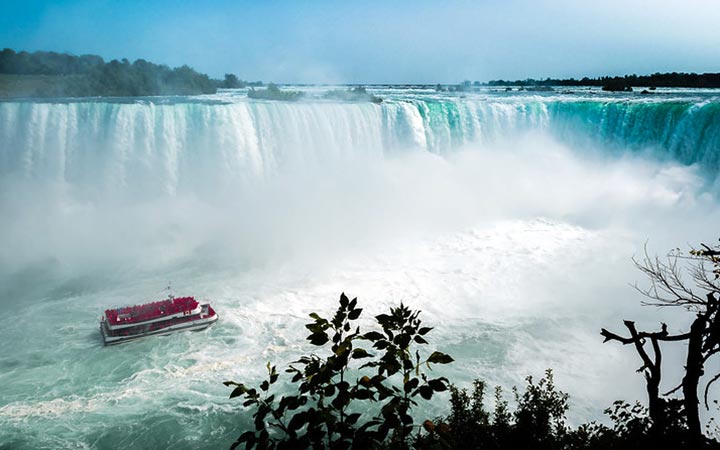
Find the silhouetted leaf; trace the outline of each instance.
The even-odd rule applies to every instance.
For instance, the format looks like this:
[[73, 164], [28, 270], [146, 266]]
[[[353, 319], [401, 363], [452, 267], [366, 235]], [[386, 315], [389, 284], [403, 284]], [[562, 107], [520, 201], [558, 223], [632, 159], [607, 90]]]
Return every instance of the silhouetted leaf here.
[[432, 395], [433, 395], [433, 391], [429, 386], [426, 385], [422, 386], [418, 389], [419, 394], [425, 399], [427, 400], [431, 399]]
[[439, 352], [436, 351], [432, 353], [428, 359], [428, 362], [432, 363], [443, 364], [447, 364], [453, 362], [454, 360], [452, 357], [446, 354]]
[[434, 379], [428, 381], [428, 384], [434, 391], [439, 392], [447, 390], [447, 387], [443, 379]]
[[248, 390], [244, 385], [240, 384], [231, 392], [229, 399], [230, 398], [234, 398], [244, 394], [249, 391]]
[[364, 400], [372, 398], [373, 394], [372, 390], [366, 389], [357, 389], [353, 394], [354, 399]]
[[319, 346], [323, 345], [328, 342], [329, 338], [327, 334], [327, 333], [322, 332], [320, 333], [314, 333], [310, 335], [307, 339], [308, 340], [314, 345]]
[[338, 392], [337, 396], [333, 399], [331, 403], [336, 409], [340, 409], [348, 405], [350, 401], [350, 394], [347, 390], [343, 390]]
[[308, 414], [305, 412], [300, 412], [293, 415], [293, 416], [288, 424], [288, 429], [293, 430], [291, 431], [296, 431], [303, 427], [307, 422]]
[[402, 349], [406, 348], [409, 344], [411, 339], [411, 336], [406, 334], [401, 334], [396, 336], [393, 342], [397, 345]]
[[366, 333], [361, 337], [364, 339], [374, 341], [380, 340], [385, 338], [386, 337], [382, 334], [378, 332], [373, 331], [371, 332]]
[[385, 314], [381, 314], [375, 317], [377, 321], [383, 328], [393, 320], [391, 316]]
[[417, 387], [419, 383], [419, 379], [417, 378], [413, 378], [404, 383], [403, 387], [405, 392], [409, 393]]
[[422, 337], [418, 335], [414, 337], [414, 341], [420, 344], [428, 344], [428, 342]]
[[373, 356], [370, 354], [365, 350], [361, 348], [357, 348], [352, 351], [352, 358], [354, 359], [358, 359], [365, 358]]

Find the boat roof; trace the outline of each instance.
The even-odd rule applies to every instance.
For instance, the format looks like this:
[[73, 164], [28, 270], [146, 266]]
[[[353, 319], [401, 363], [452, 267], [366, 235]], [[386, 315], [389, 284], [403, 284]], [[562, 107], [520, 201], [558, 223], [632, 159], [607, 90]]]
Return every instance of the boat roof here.
[[129, 306], [106, 310], [105, 313], [107, 319], [110, 324], [124, 324], [137, 323], [154, 319], [159, 317], [171, 315], [195, 309], [199, 305], [193, 296], [185, 297], [170, 298], [163, 300], [139, 305]]

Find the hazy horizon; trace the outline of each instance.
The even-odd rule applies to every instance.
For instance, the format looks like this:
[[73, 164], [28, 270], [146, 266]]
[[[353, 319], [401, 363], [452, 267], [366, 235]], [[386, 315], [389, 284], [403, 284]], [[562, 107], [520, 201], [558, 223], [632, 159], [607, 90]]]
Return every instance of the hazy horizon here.
[[456, 83], [463, 80], [574, 78], [667, 72], [720, 72], [720, 38], [713, 25], [720, 16], [720, 5], [707, 1], [622, 2], [615, 0], [598, 5], [578, 4], [565, 0], [547, 1], [537, 5], [526, 0], [471, 2], [458, 0], [440, 5], [429, 2], [366, 3], [364, 7], [318, 2], [306, 6], [280, 0], [260, 3], [224, 1], [171, 3], [163, 0], [149, 3], [131, 1], [118, 4], [106, 1], [68, 0], [55, 2], [33, 1], [6, 5], [6, 13], [0, 20], [0, 41], [3, 47], [29, 51], [39, 50], [99, 55], [106, 59], [142, 59], [172, 66], [187, 65], [216, 78], [232, 72], [244, 79], [292, 83], [324, 83], [409, 84]]

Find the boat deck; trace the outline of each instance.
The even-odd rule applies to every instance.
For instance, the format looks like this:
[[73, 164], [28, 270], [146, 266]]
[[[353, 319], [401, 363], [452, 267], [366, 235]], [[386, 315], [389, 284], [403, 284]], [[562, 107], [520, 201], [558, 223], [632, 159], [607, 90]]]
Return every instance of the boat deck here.
[[113, 309], [109, 309], [105, 311], [106, 320], [111, 325], [128, 325], [137, 324], [177, 314], [188, 313], [196, 308], [199, 304], [194, 297], [178, 297], [150, 303]]

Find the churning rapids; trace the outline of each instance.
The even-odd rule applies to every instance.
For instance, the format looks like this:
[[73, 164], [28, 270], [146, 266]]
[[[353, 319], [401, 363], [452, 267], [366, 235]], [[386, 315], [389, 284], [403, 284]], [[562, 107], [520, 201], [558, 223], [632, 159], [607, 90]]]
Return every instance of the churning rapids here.
[[[225, 448], [251, 420], [221, 383], [228, 379], [257, 383], [268, 360], [282, 366], [307, 350], [303, 325], [309, 312], [331, 313], [342, 290], [358, 298], [368, 318], [401, 301], [423, 312], [433, 346], [454, 356], [457, 362], [441, 371], [461, 387], [477, 377], [508, 387], [552, 367], [559, 387], [571, 394], [573, 421], [599, 419], [614, 399], [645, 399], [635, 353], [601, 341], [599, 328], [620, 329], [623, 317], [652, 328], [665, 319], [674, 331], [687, 326], [687, 315], [639, 306], [639, 296], [627, 283], [645, 282], [630, 262], [647, 241], [651, 254], [718, 238], [718, 174], [720, 170], [720, 97], [711, 91], [659, 89], [657, 95], [605, 94], [593, 89], [571, 93], [483, 92], [460, 95], [389, 87], [372, 90], [384, 103], [339, 103], [310, 98], [300, 103], [249, 101], [241, 90], [206, 97], [0, 103], [0, 398], [0, 448]], [[104, 308], [156, 299], [169, 279], [178, 293], [211, 298], [222, 319], [216, 326], [203, 332], [154, 338], [116, 348], [103, 348], [96, 323]], [[418, 412], [425, 418], [445, 411], [445, 398]], [[667, 373], [668, 391], [679, 373]]]

